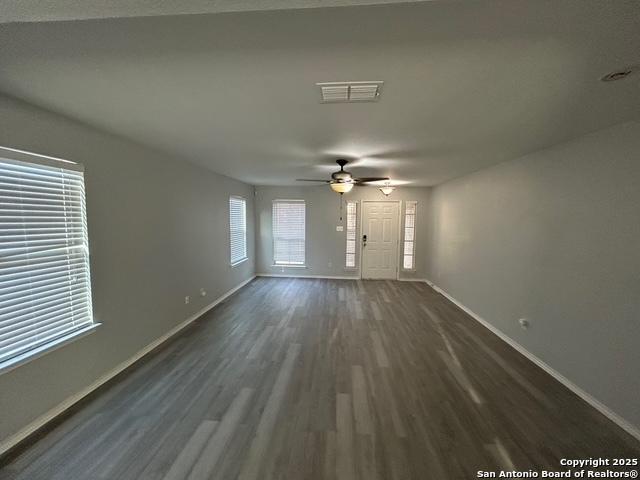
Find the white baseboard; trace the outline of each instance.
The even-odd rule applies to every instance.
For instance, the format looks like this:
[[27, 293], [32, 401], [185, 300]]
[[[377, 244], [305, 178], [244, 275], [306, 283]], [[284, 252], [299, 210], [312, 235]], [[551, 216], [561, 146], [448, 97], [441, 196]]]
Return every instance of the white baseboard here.
[[327, 279], [350, 280], [359, 280], [359, 277], [349, 276], [336, 276], [314, 275], [296, 275], [284, 273], [280, 274], [274, 273], [257, 273], [256, 276], [261, 277], [267, 277], [290, 278], [317, 279]]
[[546, 372], [590, 405], [637, 439], [640, 440], [640, 429], [622, 417], [571, 381], [510, 337], [477, 314], [432, 282], [426, 279], [426, 283], [453, 303], [517, 351]]
[[253, 276], [224, 294], [197, 312], [162, 336], [158, 338], [131, 357], [114, 368], [98, 379], [92, 384], [67, 399], [32, 422], [27, 426], [1, 443], [0, 444], [0, 456], [5, 453], [55, 418], [63, 413], [79, 401], [129, 367], [157, 347], [168, 340], [197, 319], [253, 280], [256, 276]]
[[[282, 274], [266, 273], [257, 273], [256, 276], [263, 277], [291, 278], [319, 279], [327, 279], [350, 280], [361, 280], [361, 277], [349, 276], [337, 276], [315, 275], [295, 275], [283, 273]], [[398, 278], [395, 280], [406, 282], [429, 282], [425, 279], [409, 278]]]

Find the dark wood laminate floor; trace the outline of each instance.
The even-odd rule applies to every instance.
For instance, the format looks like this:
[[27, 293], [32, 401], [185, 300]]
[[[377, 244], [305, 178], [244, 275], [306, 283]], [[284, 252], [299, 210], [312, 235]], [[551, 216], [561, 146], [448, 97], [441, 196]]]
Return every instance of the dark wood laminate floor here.
[[21, 480], [232, 479], [251, 480], [282, 479], [374, 480], [379, 479], [476, 479], [476, 470], [557, 468], [559, 458], [618, 457], [640, 456], [640, 444], [423, 283], [259, 278], [202, 318], [171, 343], [142, 362], [0, 470], [0, 478]]

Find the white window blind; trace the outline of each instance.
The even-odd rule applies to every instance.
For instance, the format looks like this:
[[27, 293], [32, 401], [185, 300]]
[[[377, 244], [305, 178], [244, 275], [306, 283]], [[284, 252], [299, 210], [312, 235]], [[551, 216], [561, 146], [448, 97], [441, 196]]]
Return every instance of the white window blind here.
[[274, 264], [279, 265], [305, 265], [305, 202], [302, 200], [277, 200], [273, 202], [273, 231], [274, 253]]
[[58, 342], [93, 326], [84, 184], [84, 176], [80, 166], [43, 157], [42, 163], [23, 161], [24, 157], [32, 158], [30, 154], [0, 149], [0, 364], [19, 360], [44, 349], [47, 345]]
[[417, 201], [407, 201], [405, 208], [404, 236], [403, 255], [403, 269], [407, 270], [411, 270], [415, 268], [415, 229]]
[[231, 196], [229, 200], [230, 242], [230, 261], [232, 265], [237, 263], [247, 258], [246, 231], [246, 200], [241, 197]]
[[345, 266], [348, 268], [355, 268], [356, 254], [356, 237], [357, 215], [357, 202], [347, 202], [346, 227], [346, 257]]

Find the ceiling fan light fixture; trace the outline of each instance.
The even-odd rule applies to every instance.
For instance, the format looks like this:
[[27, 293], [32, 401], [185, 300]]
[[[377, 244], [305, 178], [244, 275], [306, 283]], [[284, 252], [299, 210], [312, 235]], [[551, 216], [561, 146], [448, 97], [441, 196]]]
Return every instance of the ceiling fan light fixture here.
[[380, 187], [379, 189], [387, 198], [395, 189], [395, 187], [391, 186], [389, 182], [386, 182], [384, 186]]
[[350, 163], [345, 159], [339, 159], [335, 162], [340, 166], [340, 170], [331, 174], [331, 180], [303, 179], [297, 179], [297, 181], [314, 182], [321, 182], [329, 185], [333, 191], [342, 194], [350, 192], [354, 185], [360, 186], [370, 184], [374, 182], [388, 181], [389, 177], [364, 177], [354, 178], [350, 172], [344, 170], [344, 166]]
[[352, 189], [354, 185], [354, 183], [350, 182], [332, 182], [330, 185], [331, 189], [336, 192], [341, 194], [350, 192]]

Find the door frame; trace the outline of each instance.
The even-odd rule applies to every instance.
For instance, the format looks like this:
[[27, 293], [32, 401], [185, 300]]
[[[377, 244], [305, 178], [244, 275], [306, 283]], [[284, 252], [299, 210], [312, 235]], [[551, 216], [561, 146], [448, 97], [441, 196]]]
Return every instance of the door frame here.
[[358, 232], [358, 240], [359, 250], [358, 261], [359, 279], [363, 280], [363, 269], [362, 267], [364, 254], [362, 244], [364, 209], [364, 203], [398, 203], [398, 227], [397, 236], [396, 269], [396, 274], [395, 279], [399, 280], [400, 264], [400, 256], [402, 213], [402, 200], [361, 200], [360, 205], [360, 211], [359, 220], [360, 228]]

